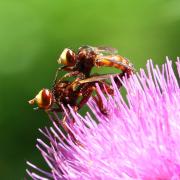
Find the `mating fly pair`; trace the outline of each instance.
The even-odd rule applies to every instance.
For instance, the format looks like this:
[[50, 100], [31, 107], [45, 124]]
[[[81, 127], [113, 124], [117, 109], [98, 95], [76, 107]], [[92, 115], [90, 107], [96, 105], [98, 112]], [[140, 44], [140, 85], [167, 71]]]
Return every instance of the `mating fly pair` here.
[[[58, 69], [56, 73], [54, 82], [53, 86], [51, 90], [47, 89], [42, 89], [33, 99], [29, 101], [29, 104], [34, 104], [35, 102], [38, 106], [38, 109], [42, 109], [48, 112], [63, 112], [62, 104], [67, 109], [69, 104], [76, 112], [84, 106], [91, 96], [93, 98], [102, 114], [107, 115], [107, 111], [104, 106], [101, 97], [98, 92], [96, 84], [98, 84], [103, 93], [107, 93], [113, 96], [114, 92], [110, 84], [106, 80], [110, 79], [112, 75], [119, 89], [122, 85], [118, 78], [122, 79], [126, 74], [128, 78], [134, 71], [133, 65], [129, 61], [129, 60], [117, 54], [116, 50], [112, 48], [94, 47], [88, 46], [84, 46], [79, 48], [78, 52], [76, 53], [70, 49], [65, 48], [57, 62], [64, 66]], [[93, 67], [114, 67], [122, 71], [118, 74], [95, 75], [91, 75], [91, 71]], [[61, 124], [66, 131], [74, 138], [74, 136], [71, 131], [67, 128], [66, 123], [66, 116], [64, 116]], [[59, 79], [58, 78], [58, 72], [62, 70], [69, 72]], [[75, 77], [75, 80], [63, 80], [69, 77]], [[92, 95], [95, 91], [96, 96]]]
[[[36, 102], [39, 108], [48, 111], [63, 112], [62, 105], [66, 108], [70, 105], [77, 112], [89, 99], [94, 91], [96, 92], [97, 96], [93, 96], [96, 103], [102, 113], [106, 115], [106, 110], [104, 109], [102, 101], [100, 96], [96, 88], [96, 82], [103, 92], [107, 92], [108, 94], [113, 95], [113, 90], [106, 80], [109, 79], [112, 74], [100, 75], [92, 75], [90, 74], [93, 67], [104, 67], [102, 66], [111, 67], [115, 67], [121, 71], [118, 75], [120, 79], [126, 74], [128, 78], [134, 71], [133, 65], [129, 61], [129, 60], [117, 54], [117, 50], [113, 48], [101, 47], [82, 46], [79, 49], [77, 53], [76, 53], [70, 49], [65, 48], [57, 62], [64, 66], [58, 69], [55, 78], [54, 84], [51, 90], [47, 89], [43, 89], [37, 94], [35, 98], [29, 101], [30, 104], [34, 104]], [[62, 77], [63, 78], [58, 79], [58, 71], [63, 70], [69, 72]], [[113, 77], [119, 89], [122, 86], [118, 78], [118, 77]], [[64, 80], [64, 78], [71, 77], [75, 77], [75, 80], [72, 81], [68, 80]]]

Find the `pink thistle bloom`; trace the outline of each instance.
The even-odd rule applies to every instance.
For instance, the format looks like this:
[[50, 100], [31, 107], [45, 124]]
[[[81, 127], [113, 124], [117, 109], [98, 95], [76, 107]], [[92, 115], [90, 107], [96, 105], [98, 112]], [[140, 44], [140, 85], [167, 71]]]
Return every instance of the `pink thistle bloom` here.
[[[37, 173], [27, 170], [28, 174], [34, 179], [53, 179], [57, 180], [61, 179], [76, 180], [117, 180], [121, 179], [132, 180], [136, 179], [149, 180], [180, 180], [180, 88], [172, 68], [172, 62], [167, 60], [160, 71], [158, 66], [154, 67], [152, 61], [147, 62], [147, 75], [143, 70], [127, 79], [123, 79], [123, 84], [127, 93], [125, 101], [112, 79], [113, 88], [115, 92], [114, 96], [105, 97], [100, 90], [104, 105], [108, 110], [108, 116], [102, 115], [93, 100], [89, 100], [89, 106], [100, 124], [96, 124], [88, 112], [85, 117], [75, 114], [71, 109], [71, 113], [75, 120], [75, 125], [67, 124], [81, 144], [74, 143], [70, 136], [65, 137], [56, 122], [51, 118], [53, 126], [44, 130], [39, 130], [49, 139], [49, 145], [39, 139], [37, 146], [49, 167], [51, 171], [47, 172], [40, 169], [28, 162], [28, 163]], [[180, 77], [180, 62], [179, 59], [176, 63], [179, 77]], [[68, 143], [63, 142], [63, 137]]]

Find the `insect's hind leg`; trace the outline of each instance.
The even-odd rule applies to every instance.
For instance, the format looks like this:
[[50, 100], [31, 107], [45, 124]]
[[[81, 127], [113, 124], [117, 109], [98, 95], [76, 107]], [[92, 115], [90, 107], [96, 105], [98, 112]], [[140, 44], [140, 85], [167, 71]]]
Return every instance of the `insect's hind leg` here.
[[83, 96], [78, 105], [77, 106], [77, 110], [81, 109], [86, 102], [88, 101], [92, 94], [95, 89], [95, 86], [92, 86], [91, 85], [83, 87], [80, 91], [79, 96]]
[[67, 117], [65, 114], [61, 122], [61, 125], [62, 127], [65, 131], [70, 137], [75, 144], [79, 146], [83, 147], [82, 143], [76, 138], [74, 134], [71, 130], [71, 128], [70, 130], [68, 126], [67, 125]]
[[119, 90], [122, 86], [122, 82], [119, 80], [123, 80], [123, 77], [127, 76], [125, 77], [129, 78], [133, 73], [134, 72], [130, 69], [126, 69], [126, 70], [119, 74], [118, 76], [114, 77], [114, 80]]
[[102, 98], [97, 89], [95, 89], [96, 93], [96, 96], [93, 96], [93, 99], [98, 107], [101, 113], [106, 116], [108, 115], [108, 111], [107, 108], [104, 107], [104, 104]]
[[[101, 97], [101, 96], [98, 91], [95, 83], [91, 83], [91, 84], [86, 85], [81, 89], [81, 93], [79, 94], [83, 95], [83, 97], [77, 106], [78, 111], [80, 109], [81, 109], [84, 104], [88, 101], [91, 96], [93, 92], [94, 90], [96, 94], [96, 96], [92, 96], [93, 99], [98, 107], [100, 111], [103, 115], [108, 115], [107, 109], [104, 106], [103, 101]], [[103, 93], [107, 93], [111, 95], [115, 94], [114, 93], [113, 89], [110, 86], [110, 85], [104, 82], [98, 82], [99, 86]]]

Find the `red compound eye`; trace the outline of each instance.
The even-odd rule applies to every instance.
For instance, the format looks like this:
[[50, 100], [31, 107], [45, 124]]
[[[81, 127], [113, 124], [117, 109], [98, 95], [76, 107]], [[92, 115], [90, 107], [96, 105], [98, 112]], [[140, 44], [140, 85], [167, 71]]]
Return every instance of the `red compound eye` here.
[[41, 95], [41, 103], [40, 101], [39, 106], [41, 106], [41, 108], [47, 109], [51, 106], [52, 102], [52, 92], [51, 94], [50, 90], [46, 89], [43, 89]]
[[76, 62], [76, 54], [70, 49], [67, 48], [63, 50], [62, 54], [61, 54], [59, 59], [58, 60], [58, 64], [61, 64], [67, 66], [74, 66]]
[[76, 57], [75, 53], [71, 50], [69, 49], [66, 54], [66, 56], [67, 62], [69, 66], [74, 66], [76, 62]]

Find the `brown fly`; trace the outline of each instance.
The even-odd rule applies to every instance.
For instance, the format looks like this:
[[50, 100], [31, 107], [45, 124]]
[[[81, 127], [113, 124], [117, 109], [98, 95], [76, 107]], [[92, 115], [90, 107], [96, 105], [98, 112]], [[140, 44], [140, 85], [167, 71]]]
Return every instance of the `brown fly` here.
[[35, 102], [38, 106], [38, 109], [43, 109], [46, 111], [50, 111], [61, 112], [63, 111], [62, 106], [62, 105], [66, 108], [67, 108], [69, 104], [73, 109], [77, 111], [82, 108], [84, 104], [88, 101], [94, 91], [97, 95], [99, 99], [97, 100], [96, 101], [99, 108], [100, 110], [104, 109], [100, 106], [103, 104], [98, 101], [101, 101], [100, 98], [99, 94], [97, 90], [96, 83], [97, 83], [103, 92], [107, 92], [109, 94], [113, 95], [113, 91], [111, 87], [105, 80], [109, 79], [112, 75], [114, 77], [120, 74], [109, 74], [107, 75], [92, 76], [90, 77], [85, 79], [72, 81], [62, 81], [61, 79], [57, 81], [56, 82], [51, 90], [45, 88], [39, 91], [39, 93], [33, 99], [29, 101], [29, 104], [34, 104]]
[[[51, 90], [47, 89], [44, 89], [40, 90], [38, 94], [33, 99], [29, 101], [29, 104], [34, 104], [36, 103], [38, 107], [35, 109], [42, 109], [49, 113], [50, 112], [63, 112], [63, 107], [67, 109], [68, 112], [68, 105], [76, 112], [84, 106], [89, 99], [91, 97], [92, 97], [97, 105], [97, 106], [102, 114], [107, 115], [107, 109], [104, 107], [103, 102], [99, 93], [97, 89], [96, 83], [97, 83], [102, 91], [103, 92], [111, 95], [115, 94], [112, 88], [105, 80], [109, 79], [111, 75], [112, 76], [114, 77], [118, 75], [119, 74], [111, 74], [107, 75], [93, 76], [92, 77], [81, 80], [69, 81], [62, 81], [61, 79], [57, 81], [56, 82]], [[67, 116], [65, 115], [60, 123], [64, 129], [74, 140], [74, 142], [78, 143], [74, 135], [68, 127], [66, 123]], [[96, 96], [92, 95], [94, 91], [96, 94]]]
[[[58, 60], [58, 63], [64, 65], [63, 67], [58, 69], [52, 89], [42, 89], [33, 99], [29, 101], [29, 104], [37, 103], [37, 109], [42, 109], [48, 112], [63, 112], [63, 108], [68, 109], [68, 105], [76, 112], [84, 106], [91, 96], [93, 98], [102, 114], [107, 115], [107, 109], [104, 107], [103, 102], [97, 88], [96, 84], [98, 84], [102, 92], [111, 95], [115, 94], [110, 84], [106, 81], [112, 76], [119, 89], [122, 85], [120, 80], [126, 75], [128, 78], [134, 71], [133, 65], [131, 64], [129, 60], [117, 54], [117, 50], [113, 48], [103, 47], [99, 47], [83, 46], [79, 48], [78, 53], [76, 53], [70, 49], [65, 48]], [[122, 71], [118, 74], [95, 75], [91, 75], [91, 71], [93, 67], [104, 67], [102, 66], [110, 67], [114, 67]], [[66, 120], [67, 116], [65, 115], [61, 123], [64, 129], [74, 138], [74, 136], [66, 126]], [[57, 78], [58, 72], [62, 69], [68, 72], [60, 79]], [[75, 80], [63, 80], [68, 77], [75, 77]], [[92, 95], [95, 91], [96, 96]]]
[[85, 78], [90, 77], [90, 74], [93, 67], [114, 67], [122, 71], [122, 73], [126, 73], [128, 76], [134, 72], [134, 68], [132, 63], [126, 58], [117, 54], [117, 50], [113, 48], [107, 47], [98, 47], [86, 46], [81, 46], [76, 54], [73, 50], [67, 48], [63, 50], [63, 51], [58, 60], [58, 64], [64, 65], [63, 67], [59, 68], [56, 74], [55, 79], [56, 81], [58, 73], [58, 72], [63, 69], [64, 70], [70, 72], [64, 75], [63, 78], [68, 77], [77, 76], [81, 79]]

